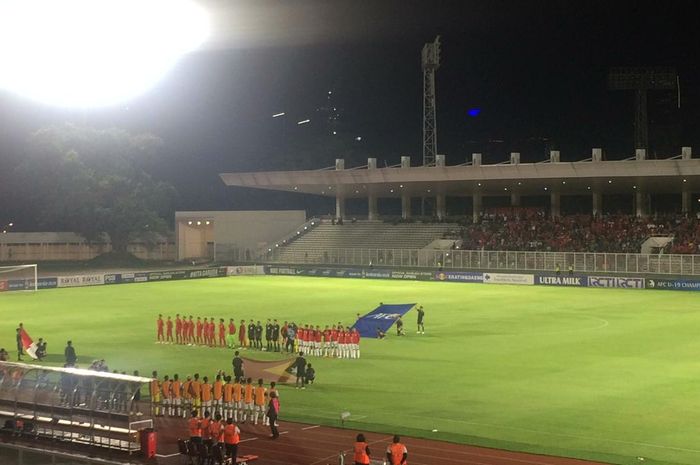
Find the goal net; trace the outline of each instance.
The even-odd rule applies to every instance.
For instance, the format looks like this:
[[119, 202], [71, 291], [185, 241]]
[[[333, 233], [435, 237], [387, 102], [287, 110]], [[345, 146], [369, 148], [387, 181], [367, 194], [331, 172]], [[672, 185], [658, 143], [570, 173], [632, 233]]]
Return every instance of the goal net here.
[[0, 266], [0, 292], [9, 291], [37, 291], [37, 264], [31, 264], [29, 265]]

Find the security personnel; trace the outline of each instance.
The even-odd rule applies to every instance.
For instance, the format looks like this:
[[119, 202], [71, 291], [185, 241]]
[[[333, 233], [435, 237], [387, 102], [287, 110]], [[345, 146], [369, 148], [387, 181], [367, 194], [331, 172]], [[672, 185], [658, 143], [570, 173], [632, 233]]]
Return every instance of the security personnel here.
[[190, 434], [190, 441], [194, 444], [202, 444], [202, 427], [200, 418], [198, 416], [198, 410], [192, 410], [190, 419], [188, 422], [188, 427]]
[[220, 413], [216, 413], [214, 420], [210, 422], [209, 427], [209, 431], [211, 440], [214, 445], [218, 444], [218, 443], [223, 441], [223, 433], [224, 425], [222, 421], [222, 417]]
[[405, 446], [400, 441], [400, 437], [395, 434], [392, 444], [389, 445], [386, 452], [387, 459], [389, 465], [407, 465], [407, 450]]
[[354, 445], [354, 465], [370, 465], [370, 450], [363, 434], [361, 433], [357, 435], [355, 444]]
[[238, 427], [233, 423], [233, 419], [229, 417], [223, 431], [226, 454], [231, 460], [231, 463], [236, 463], [237, 451], [240, 440], [240, 431]]

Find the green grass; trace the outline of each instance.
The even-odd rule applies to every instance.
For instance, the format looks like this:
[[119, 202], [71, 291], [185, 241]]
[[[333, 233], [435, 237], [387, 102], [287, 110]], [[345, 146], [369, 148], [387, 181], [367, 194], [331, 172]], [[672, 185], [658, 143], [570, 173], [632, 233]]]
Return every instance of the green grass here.
[[230, 371], [230, 350], [154, 345], [155, 315], [180, 313], [229, 318], [293, 320], [323, 325], [339, 321], [352, 323], [356, 313], [372, 310], [380, 301], [387, 303], [420, 302], [426, 309], [426, 335], [415, 335], [415, 311], [407, 316], [408, 337], [362, 341], [362, 360], [311, 360], [317, 369], [318, 384], [305, 391], [285, 389], [282, 394], [284, 418], [335, 425], [340, 412], [348, 409], [354, 416], [349, 426], [360, 429], [413, 435], [504, 448], [593, 459], [628, 465], [638, 463], [637, 456], [646, 457], [646, 464], [699, 464], [700, 458], [700, 318], [697, 295], [691, 292], [614, 290], [284, 277], [240, 277], [0, 294], [0, 339], [6, 348], [14, 348], [14, 328], [21, 319], [32, 336], [48, 338], [49, 352], [62, 353], [64, 342], [71, 337], [82, 360], [105, 358], [111, 368], [166, 374], [211, 373], [220, 368]]

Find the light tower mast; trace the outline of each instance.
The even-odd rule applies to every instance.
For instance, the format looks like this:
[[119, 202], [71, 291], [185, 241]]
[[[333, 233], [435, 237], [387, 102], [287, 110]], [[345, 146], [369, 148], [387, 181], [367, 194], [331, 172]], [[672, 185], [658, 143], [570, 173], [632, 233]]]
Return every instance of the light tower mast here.
[[436, 105], [435, 82], [435, 73], [440, 65], [440, 36], [438, 35], [433, 43], [426, 43], [422, 50], [423, 90], [423, 166], [434, 166], [437, 153]]

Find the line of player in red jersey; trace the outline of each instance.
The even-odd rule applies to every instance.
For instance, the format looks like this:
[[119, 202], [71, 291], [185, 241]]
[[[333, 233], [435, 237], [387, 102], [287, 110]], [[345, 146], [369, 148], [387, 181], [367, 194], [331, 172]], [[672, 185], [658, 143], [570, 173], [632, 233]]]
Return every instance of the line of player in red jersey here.
[[[165, 321], [160, 313], [157, 320], [157, 342], [234, 348], [244, 348], [272, 351], [280, 351], [283, 344], [287, 353], [296, 353], [302, 350], [306, 355], [354, 359], [360, 358], [360, 335], [358, 331], [349, 327], [344, 327], [341, 323], [331, 326], [326, 325], [324, 329], [317, 325], [297, 325], [293, 322], [289, 323], [285, 321], [281, 327], [277, 324], [277, 320], [268, 320], [264, 328], [260, 322], [255, 323], [251, 319], [248, 326], [241, 319], [238, 338], [234, 337], [238, 328], [232, 318], [226, 326], [224, 318], [220, 318], [217, 326], [214, 318], [205, 318], [189, 316], [181, 318], [178, 313], [174, 321], [169, 315]], [[266, 342], [265, 349], [262, 342], [263, 335]]]
[[203, 345], [213, 347], [233, 347], [232, 342], [237, 329], [233, 319], [230, 319], [227, 326], [224, 319], [220, 317], [218, 325], [213, 317], [207, 318], [196, 317], [196, 321], [191, 314], [188, 319], [185, 315], [181, 318], [178, 313], [174, 321], [169, 315], [165, 321], [163, 315], [159, 314], [156, 324], [157, 334], [156, 339], [157, 343], [173, 343], [187, 345]]
[[[308, 355], [328, 357], [345, 358], [355, 359], [360, 358], [360, 334], [356, 328], [344, 327], [339, 323], [330, 327], [327, 324], [323, 330], [318, 326], [309, 325], [297, 326], [292, 323], [291, 330], [288, 329], [287, 334], [288, 335], [286, 347], [289, 348], [293, 343], [296, 351], [300, 351]], [[290, 335], [294, 341], [290, 343]]]

